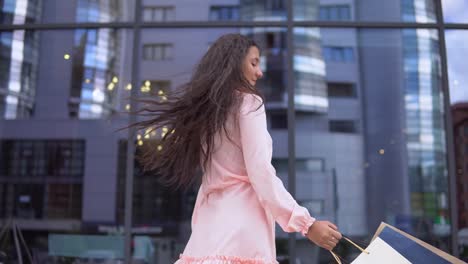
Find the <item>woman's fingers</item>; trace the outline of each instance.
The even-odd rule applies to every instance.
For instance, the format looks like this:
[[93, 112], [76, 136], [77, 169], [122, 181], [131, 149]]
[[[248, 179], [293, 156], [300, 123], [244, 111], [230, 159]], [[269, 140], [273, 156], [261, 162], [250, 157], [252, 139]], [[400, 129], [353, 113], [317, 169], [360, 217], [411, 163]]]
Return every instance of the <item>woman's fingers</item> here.
[[307, 236], [310, 240], [319, 246], [328, 250], [332, 250], [337, 244], [342, 237], [341, 233], [339, 232], [337, 226], [332, 223], [328, 221], [316, 221], [316, 223], [311, 226], [308, 231]]
[[335, 238], [336, 240], [340, 240], [342, 237], [341, 233], [337, 231], [333, 230], [331, 230], [331, 236]]
[[335, 230], [338, 230], [338, 227], [332, 223], [328, 221], [327, 222], [328, 226]]
[[336, 247], [337, 244], [342, 237], [341, 233], [334, 230], [329, 230], [331, 231], [329, 237], [326, 239], [325, 240], [323, 244], [325, 249], [331, 250], [335, 247]]
[[324, 248], [328, 250], [332, 250], [336, 245], [337, 244], [331, 241], [329, 241], [325, 243], [321, 246]]
[[327, 238], [322, 240], [322, 242], [320, 246], [321, 246], [329, 250], [333, 249], [337, 244], [338, 242], [338, 240], [333, 237], [327, 237]]

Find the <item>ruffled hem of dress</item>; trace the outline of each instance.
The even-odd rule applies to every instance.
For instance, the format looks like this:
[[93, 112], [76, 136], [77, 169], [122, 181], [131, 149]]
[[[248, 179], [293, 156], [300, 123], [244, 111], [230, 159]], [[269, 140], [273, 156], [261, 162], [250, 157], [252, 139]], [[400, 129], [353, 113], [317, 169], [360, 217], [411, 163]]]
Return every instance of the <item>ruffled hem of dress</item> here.
[[278, 264], [277, 260], [271, 260], [256, 258], [245, 258], [233, 256], [227, 256], [219, 255], [213, 256], [195, 257], [180, 255], [180, 259], [174, 263], [177, 264]]

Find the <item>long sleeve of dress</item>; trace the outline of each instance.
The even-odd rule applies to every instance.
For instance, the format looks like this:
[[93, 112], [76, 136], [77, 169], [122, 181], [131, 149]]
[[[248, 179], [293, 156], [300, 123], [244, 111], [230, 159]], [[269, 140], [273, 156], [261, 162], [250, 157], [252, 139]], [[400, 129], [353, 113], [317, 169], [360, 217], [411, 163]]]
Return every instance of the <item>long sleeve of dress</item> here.
[[299, 232], [303, 235], [307, 234], [308, 229], [316, 219], [311, 217], [307, 209], [299, 205], [285, 188], [281, 180], [276, 176], [276, 172], [271, 163], [272, 155], [272, 139], [267, 129], [265, 109], [261, 104], [261, 100], [257, 95], [244, 95], [239, 117], [239, 125], [242, 149], [246, 170], [250, 181], [262, 205], [273, 217], [285, 232]]

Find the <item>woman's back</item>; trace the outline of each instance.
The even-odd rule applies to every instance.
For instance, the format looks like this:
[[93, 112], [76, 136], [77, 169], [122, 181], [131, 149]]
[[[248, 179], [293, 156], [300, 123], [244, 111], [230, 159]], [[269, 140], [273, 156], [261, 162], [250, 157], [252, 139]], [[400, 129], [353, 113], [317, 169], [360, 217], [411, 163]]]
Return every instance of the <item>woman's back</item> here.
[[[243, 112], [242, 108], [251, 107], [244, 105], [253, 103], [253, 100], [261, 100], [259, 98], [249, 94], [243, 94], [239, 93], [243, 98], [239, 113], [232, 112], [229, 116], [226, 122], [226, 131], [223, 130], [217, 133], [214, 138], [214, 146], [211, 155], [210, 161], [204, 173], [202, 181], [206, 189], [213, 189], [222, 188], [238, 182], [249, 182], [243, 155], [240, 129], [239, 124], [239, 115]], [[254, 136], [255, 131], [254, 130], [250, 136]]]
[[229, 139], [224, 132], [220, 133], [216, 137], [211, 159], [203, 177], [202, 184], [199, 191], [192, 218], [192, 234], [179, 263], [276, 263], [275, 236], [275, 219], [288, 232], [296, 231], [305, 233], [314, 220], [303, 207], [298, 206], [294, 200], [284, 188], [283, 183], [275, 176], [275, 171], [271, 165], [271, 138], [266, 128], [265, 110], [259, 97], [244, 93], [241, 106], [238, 114], [232, 113], [226, 124], [226, 129], [229, 134]]

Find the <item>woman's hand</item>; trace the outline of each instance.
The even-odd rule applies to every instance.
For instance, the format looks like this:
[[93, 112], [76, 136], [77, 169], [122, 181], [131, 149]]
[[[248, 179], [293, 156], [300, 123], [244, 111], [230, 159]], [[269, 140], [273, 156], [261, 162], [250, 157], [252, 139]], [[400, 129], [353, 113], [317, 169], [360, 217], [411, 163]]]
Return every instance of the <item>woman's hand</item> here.
[[341, 233], [339, 232], [337, 227], [332, 223], [328, 221], [315, 221], [309, 228], [306, 236], [314, 243], [319, 246], [323, 248], [328, 250], [332, 250], [336, 245], [342, 237]]

